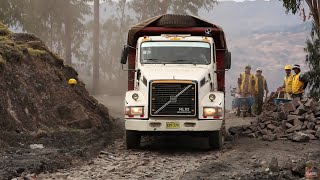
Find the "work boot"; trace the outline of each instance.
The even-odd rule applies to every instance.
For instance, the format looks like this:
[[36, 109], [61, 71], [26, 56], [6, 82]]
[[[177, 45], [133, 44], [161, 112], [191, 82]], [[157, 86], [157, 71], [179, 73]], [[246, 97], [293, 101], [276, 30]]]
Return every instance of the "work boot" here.
[[237, 108], [237, 111], [236, 116], [238, 116], [239, 118], [240, 114], [240, 108]]
[[252, 111], [252, 110], [251, 106], [248, 110], [248, 112], [251, 117], [255, 117], [255, 116]]

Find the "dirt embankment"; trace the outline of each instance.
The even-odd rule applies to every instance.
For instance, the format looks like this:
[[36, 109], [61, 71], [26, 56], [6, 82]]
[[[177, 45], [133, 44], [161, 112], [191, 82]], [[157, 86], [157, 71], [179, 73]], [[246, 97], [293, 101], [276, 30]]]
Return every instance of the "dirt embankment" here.
[[[0, 179], [8, 179], [22, 174], [28, 172], [33, 172], [50, 171], [59, 168], [63, 168], [94, 155], [111, 139], [112, 118], [109, 117], [108, 109], [91, 97], [85, 88], [85, 86], [78, 78], [77, 72], [71, 67], [65, 64], [63, 60], [49, 50], [42, 41], [33, 35], [21, 33], [12, 33], [5, 26], [0, 23]], [[78, 79], [78, 85], [72, 86], [67, 83], [70, 78]]]

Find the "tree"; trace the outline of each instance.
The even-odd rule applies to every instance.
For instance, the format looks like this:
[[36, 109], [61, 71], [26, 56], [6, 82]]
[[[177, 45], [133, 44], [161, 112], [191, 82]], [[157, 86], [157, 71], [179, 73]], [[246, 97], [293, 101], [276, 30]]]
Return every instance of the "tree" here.
[[81, 58], [83, 55], [79, 47], [84, 40], [85, 34], [85, 28], [83, 24], [84, 16], [91, 13], [90, 5], [86, 3], [89, 0], [16, 0], [0, 0], [0, 20], [12, 27], [16, 27], [26, 32], [32, 33], [40, 38], [55, 52], [61, 56], [65, 56], [66, 63], [71, 65], [72, 53], [77, 58]]
[[320, 25], [320, 0], [283, 0], [283, 4], [287, 11], [287, 12], [291, 12], [295, 14], [299, 12], [304, 17], [304, 21], [306, 19], [305, 10], [303, 6], [303, 2], [306, 2], [310, 10], [310, 16], [312, 16], [313, 20], [313, 24], [311, 32], [311, 38], [306, 41], [306, 46], [304, 50], [308, 53], [306, 60], [306, 62], [308, 65], [310, 69], [306, 74], [306, 76], [308, 76], [310, 92], [311, 97], [318, 99], [320, 99], [320, 43], [320, 33], [319, 29]]
[[99, 15], [99, 0], [94, 0], [94, 23], [93, 42], [93, 93], [97, 93], [99, 81], [99, 43], [100, 28]]
[[283, 5], [286, 9], [287, 12], [291, 12], [294, 14], [298, 13], [299, 11], [301, 14], [301, 16], [303, 16], [305, 21], [306, 18], [304, 6], [304, 1], [308, 6], [310, 11], [310, 15], [313, 17], [316, 28], [319, 29], [320, 21], [319, 16], [320, 18], [320, 0], [283, 0]]
[[138, 17], [137, 17], [140, 21], [155, 16], [168, 13], [170, 12], [178, 14], [189, 14], [198, 15], [198, 13], [199, 9], [204, 8], [207, 10], [209, 10], [213, 8], [217, 1], [215, 0], [156, 0], [152, 1], [148, 0], [132, 0], [131, 4], [130, 2], [130, 7], [137, 13]]

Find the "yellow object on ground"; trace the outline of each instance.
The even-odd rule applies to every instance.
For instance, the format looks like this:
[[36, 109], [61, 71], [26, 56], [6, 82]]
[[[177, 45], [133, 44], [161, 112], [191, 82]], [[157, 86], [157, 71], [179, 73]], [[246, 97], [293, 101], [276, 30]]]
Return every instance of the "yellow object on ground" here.
[[73, 78], [72, 78], [68, 80], [68, 84], [71, 85], [76, 85], [77, 84], [77, 80]]

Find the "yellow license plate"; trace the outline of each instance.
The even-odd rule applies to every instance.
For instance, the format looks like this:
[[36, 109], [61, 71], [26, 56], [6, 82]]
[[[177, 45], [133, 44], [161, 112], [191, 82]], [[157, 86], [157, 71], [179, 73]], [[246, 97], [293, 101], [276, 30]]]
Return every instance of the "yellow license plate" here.
[[169, 129], [179, 129], [180, 127], [180, 126], [179, 122], [166, 122], [166, 128]]

